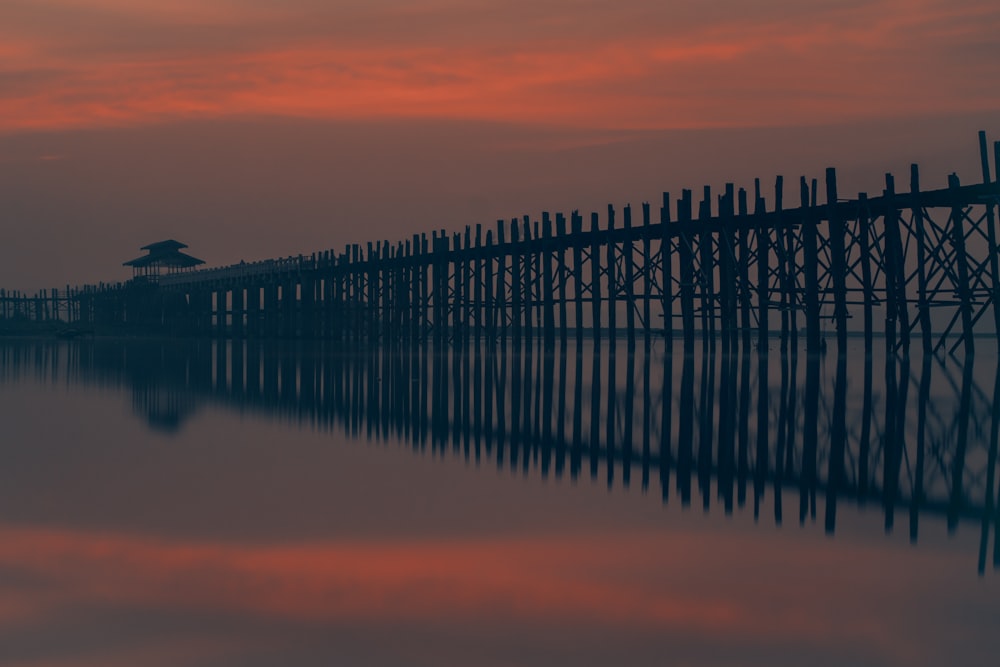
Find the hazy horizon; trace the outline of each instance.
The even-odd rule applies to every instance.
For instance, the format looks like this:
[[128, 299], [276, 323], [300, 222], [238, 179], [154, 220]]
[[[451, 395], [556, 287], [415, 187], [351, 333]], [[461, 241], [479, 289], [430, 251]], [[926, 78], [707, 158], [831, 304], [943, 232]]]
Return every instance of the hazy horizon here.
[[837, 166], [842, 197], [881, 192], [886, 171], [905, 184], [910, 162], [920, 163], [924, 188], [945, 187], [947, 174], [956, 170], [964, 183], [981, 182], [976, 131], [985, 128], [995, 140], [1000, 130], [990, 113], [959, 116], [875, 121], [823, 127], [643, 131], [588, 130], [475, 121], [412, 120], [358, 122], [268, 118], [190, 121], [134, 128], [36, 131], [0, 136], [0, 198], [8, 222], [0, 252], [0, 288], [27, 290], [127, 279], [130, 271], [120, 263], [139, 255], [141, 245], [172, 237], [190, 245], [190, 253], [214, 265], [309, 253], [368, 241], [401, 239], [438, 229], [450, 231], [525, 215], [538, 218], [542, 212], [598, 211], [649, 201], [658, 207], [661, 193], [709, 185], [719, 191], [727, 181], [750, 189], [758, 176], [770, 206], [775, 176], [781, 173], [792, 187], [800, 175], [822, 179], [824, 167]]

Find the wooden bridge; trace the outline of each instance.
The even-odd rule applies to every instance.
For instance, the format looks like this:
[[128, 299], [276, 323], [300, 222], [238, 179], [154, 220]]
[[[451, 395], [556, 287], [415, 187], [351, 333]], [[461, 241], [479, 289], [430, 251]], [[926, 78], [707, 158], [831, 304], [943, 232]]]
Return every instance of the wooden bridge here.
[[[85, 327], [124, 328], [166, 334], [384, 341], [402, 345], [424, 341], [463, 342], [540, 336], [551, 345], [557, 339], [626, 335], [630, 343], [638, 337], [681, 334], [689, 349], [699, 331], [727, 346], [762, 344], [774, 332], [794, 342], [802, 328], [809, 349], [820, 349], [829, 326], [836, 334], [841, 349], [850, 330], [864, 335], [869, 349], [874, 333], [882, 333], [891, 348], [906, 351], [917, 338], [925, 353], [963, 348], [972, 353], [977, 332], [1000, 332], [1000, 265], [997, 263], [996, 203], [1000, 200], [1000, 184], [992, 175], [986, 133], [979, 133], [982, 183], [964, 186], [950, 176], [947, 189], [922, 190], [916, 164], [900, 189], [888, 174], [881, 194], [841, 198], [834, 169], [827, 170], [822, 188], [817, 181], [800, 178], [797, 205], [789, 207], [782, 177], [777, 177], [769, 203], [758, 179], [752, 193], [729, 184], [717, 196], [706, 186], [697, 201], [689, 189], [675, 199], [665, 192], [655, 220], [648, 203], [639, 211], [609, 207], [604, 219], [594, 212], [587, 221], [577, 212], [497, 222], [496, 228], [466, 227], [464, 233], [415, 234], [408, 239], [161, 277], [157, 285], [141, 279], [119, 284], [48, 290], [32, 296], [0, 292], [0, 319], [68, 319]], [[992, 144], [993, 174], [1000, 165], [1000, 142]]]

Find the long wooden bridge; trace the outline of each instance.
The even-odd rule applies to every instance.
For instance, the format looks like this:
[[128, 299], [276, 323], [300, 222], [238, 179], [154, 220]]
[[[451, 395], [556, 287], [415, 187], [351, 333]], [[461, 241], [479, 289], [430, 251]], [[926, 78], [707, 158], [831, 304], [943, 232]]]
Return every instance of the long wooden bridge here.
[[[769, 203], [758, 179], [751, 193], [729, 184], [717, 195], [706, 185], [698, 200], [690, 189], [675, 199], [665, 192], [656, 219], [648, 203], [639, 211], [609, 206], [605, 217], [543, 213], [540, 220], [498, 221], [495, 228], [466, 227], [464, 233], [416, 234], [403, 241], [352, 245], [342, 249], [160, 277], [158, 284], [144, 280], [41, 292], [33, 296], [0, 292], [0, 319], [69, 320], [84, 326], [171, 334], [384, 341], [402, 344], [541, 336], [548, 343], [586, 335], [639, 337], [682, 335], [689, 349], [699, 331], [727, 346], [763, 344], [773, 332], [794, 343], [801, 329], [811, 350], [823, 347], [828, 326], [843, 349], [849, 330], [864, 335], [869, 348], [876, 333], [884, 334], [891, 349], [909, 350], [911, 340], [919, 340], [924, 353], [964, 347], [973, 352], [976, 332], [1000, 332], [1000, 264], [998, 264], [996, 205], [1000, 201], [1000, 183], [991, 175], [990, 152], [985, 133], [979, 135], [982, 183], [964, 186], [950, 175], [947, 189], [923, 190], [917, 165], [912, 165], [908, 186], [900, 188], [888, 174], [881, 194], [841, 198], [835, 170], [828, 169], [822, 186], [816, 180], [799, 179], [797, 205], [789, 206], [783, 177], [777, 176]], [[994, 176], [1000, 166], [1000, 141], [991, 145]]]

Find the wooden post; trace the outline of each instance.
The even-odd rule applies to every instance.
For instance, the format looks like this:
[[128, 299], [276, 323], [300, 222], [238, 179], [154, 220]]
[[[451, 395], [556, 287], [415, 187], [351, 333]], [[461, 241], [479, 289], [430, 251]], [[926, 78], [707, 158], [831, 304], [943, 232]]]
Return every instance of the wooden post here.
[[875, 298], [872, 274], [870, 241], [871, 235], [870, 215], [867, 194], [863, 192], [858, 195], [858, 222], [860, 242], [860, 258], [862, 274], [862, 283], [864, 304], [863, 309], [863, 320], [865, 348], [866, 354], [870, 357], [873, 345], [873, 306]]
[[663, 192], [662, 197], [662, 205], [660, 209], [660, 230], [661, 282], [661, 303], [663, 319], [664, 334], [666, 341], [666, 353], [670, 354], [673, 332], [673, 296], [672, 292], [673, 258], [670, 207], [670, 197], [668, 192]]
[[738, 296], [740, 303], [740, 326], [742, 337], [742, 345], [744, 350], [750, 350], [752, 325], [751, 318], [751, 290], [749, 274], [750, 249], [749, 238], [751, 221], [748, 216], [747, 191], [741, 187], [738, 191], [738, 218], [737, 222], [738, 248], [739, 252], [737, 258], [739, 279]]
[[510, 233], [511, 237], [511, 320], [515, 350], [520, 348], [522, 331], [522, 292], [523, 288], [522, 265], [523, 254], [521, 244], [518, 243], [519, 237], [518, 221], [515, 219], [511, 221]]
[[805, 203], [807, 199], [808, 187], [805, 177], [801, 177], [800, 186], [803, 196], [802, 238], [803, 250], [803, 259], [802, 272], [804, 277], [807, 339], [807, 350], [812, 353], [818, 353], [821, 345], [818, 273], [818, 255], [817, 212], [814, 207], [805, 208]]
[[540, 245], [542, 280], [542, 290], [541, 299], [543, 307], [543, 321], [542, 326], [545, 345], [547, 349], [554, 346], [555, 325], [554, 302], [555, 298], [553, 281], [552, 242], [552, 222], [548, 212], [543, 212], [542, 229], [542, 236]]
[[847, 336], [847, 290], [846, 286], [847, 266], [845, 239], [847, 231], [845, 222], [839, 212], [837, 204], [838, 198], [836, 172], [834, 168], [827, 168], [826, 173], [827, 214], [831, 260], [832, 282], [834, 293], [834, 314], [837, 332], [838, 350], [846, 352]]
[[693, 236], [690, 231], [692, 226], [692, 190], [683, 189], [681, 198], [678, 202], [678, 224], [680, 228], [679, 249], [679, 261], [680, 289], [683, 333], [685, 355], [693, 353], [694, 327], [694, 255], [692, 245]]
[[567, 341], [567, 281], [568, 273], [566, 263], [566, 252], [568, 240], [566, 229], [566, 219], [562, 213], [557, 213], [554, 247], [556, 254], [558, 275], [559, 323], [560, 345], [565, 348]]
[[[991, 299], [994, 318], [994, 330], [997, 334], [998, 351], [1000, 348], [1000, 259], [998, 259], [998, 252], [995, 207], [993, 200], [985, 201], [987, 234], [989, 245], [988, 255], [990, 262], [991, 284]], [[991, 179], [986, 135], [985, 131], [979, 131], [979, 138], [982, 176], [984, 184], [991, 184]]]
[[590, 233], [591, 241], [590, 268], [592, 315], [592, 327], [595, 344], [599, 343], [601, 336], [601, 302], [599, 242], [599, 216], [595, 211], [591, 216], [591, 229]]
[[711, 218], [711, 188], [706, 185], [703, 190], [703, 197], [699, 207], [699, 224], [697, 233], [700, 262], [700, 287], [702, 331], [703, 337], [707, 336], [714, 349], [716, 332], [715, 315], [715, 290], [714, 283], [715, 243], [714, 236], [709, 226], [709, 222]]
[[974, 344], [972, 314], [972, 302], [969, 273], [968, 259], [966, 249], [964, 223], [965, 213], [957, 192], [960, 185], [957, 174], [951, 174], [948, 179], [949, 189], [952, 193], [953, 203], [951, 217], [952, 242], [955, 250], [955, 261], [959, 280], [958, 289], [959, 293], [964, 344], [968, 361], [974, 354]]
[[[484, 301], [481, 311], [485, 319], [485, 334], [492, 345], [496, 338], [496, 305], [494, 295], [494, 253], [495, 253], [492, 230], [487, 230], [485, 238], [485, 249], [483, 253], [483, 264], [481, 277], [484, 293]], [[487, 433], [490, 429], [490, 421], [486, 419]]]
[[524, 314], [524, 327], [525, 339], [530, 341], [533, 335], [535, 308], [534, 289], [537, 282], [537, 275], [538, 257], [537, 253], [533, 252], [530, 220], [528, 216], [524, 216], [523, 223], [522, 281], [518, 288], [522, 290], [522, 298]]
[[574, 284], [575, 324], [576, 344], [579, 351], [583, 336], [583, 261], [582, 257], [583, 237], [582, 226], [583, 220], [579, 212], [574, 210], [571, 215], [571, 240], [573, 256], [573, 268], [572, 272]]
[[[932, 352], [931, 325], [929, 303], [927, 293], [926, 258], [926, 235], [924, 227], [923, 209], [919, 200], [920, 194], [919, 173], [918, 164], [911, 164], [910, 194], [912, 199], [911, 207], [917, 250], [918, 298], [918, 315], [920, 323], [923, 353], [929, 356]], [[995, 262], [995, 254], [991, 253]], [[1000, 311], [995, 312], [1000, 316]]]
[[505, 240], [505, 224], [503, 220], [499, 220], [497, 226], [498, 249], [497, 253], [496, 285], [497, 315], [499, 319], [500, 336], [505, 345], [508, 331], [507, 284], [507, 276], [506, 259], [509, 248]]
[[[905, 310], [905, 292], [903, 288], [905, 271], [903, 267], [903, 254], [899, 230], [899, 213], [895, 203], [894, 177], [890, 174], [886, 174], [886, 186], [884, 191], [885, 211], [885, 247], [884, 254], [887, 310], [886, 331], [889, 353], [895, 353], [897, 345], [897, 335], [907, 328], [900, 321]], [[908, 337], [904, 334], [901, 338], [905, 341]], [[906, 347], [904, 342], [904, 353]]]
[[736, 269], [734, 259], [734, 185], [730, 183], [725, 186], [724, 195], [720, 198], [719, 205], [720, 229], [718, 243], [720, 321], [722, 333], [723, 353], [728, 354], [735, 348], [736, 296]]
[[[626, 307], [626, 323], [628, 346], [629, 350], [634, 349], [635, 339], [635, 314], [634, 283], [634, 249], [632, 231], [631, 205], [626, 205], [623, 212], [624, 237], [623, 244], [624, 283]], [[613, 240], [609, 238], [609, 245]]]
[[[643, 328], [644, 346], [647, 351], [650, 349], [652, 324], [651, 319], [651, 307], [650, 303], [652, 288], [651, 243], [650, 225], [651, 221], [650, 206], [648, 202], [643, 202], [642, 207], [642, 263], [641, 268], [643, 279], [642, 287], [643, 313]], [[644, 367], [648, 369], [648, 363]]]
[[755, 191], [754, 214], [758, 218], [755, 230], [757, 245], [757, 291], [758, 313], [758, 351], [760, 355], [766, 356], [769, 342], [769, 323], [768, 319], [769, 311], [770, 284], [769, 267], [770, 245], [770, 230], [764, 216], [766, 209], [764, 201], [761, 195], [759, 179], [755, 179]]
[[483, 316], [484, 312], [483, 301], [483, 260], [482, 239], [482, 229], [481, 224], [476, 224], [475, 245], [471, 258], [472, 266], [471, 274], [473, 282], [473, 304], [472, 311], [474, 315], [474, 339], [477, 351], [481, 342], [483, 330]]
[[606, 256], [606, 270], [608, 286], [608, 337], [613, 349], [616, 334], [616, 327], [617, 317], [616, 308], [618, 292], [618, 281], [616, 267], [616, 248], [613, 238], [615, 226], [615, 212], [612, 205], [608, 205]]

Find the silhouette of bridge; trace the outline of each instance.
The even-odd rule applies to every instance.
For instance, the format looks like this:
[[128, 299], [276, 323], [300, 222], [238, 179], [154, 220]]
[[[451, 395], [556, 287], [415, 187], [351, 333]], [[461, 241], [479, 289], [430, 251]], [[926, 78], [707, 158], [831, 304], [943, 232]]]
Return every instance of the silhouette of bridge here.
[[[464, 233], [417, 234], [396, 243], [382, 241], [300, 256], [163, 276], [156, 285], [140, 279], [118, 284], [47, 290], [32, 296], [0, 292], [0, 319], [67, 319], [85, 328], [122, 329], [169, 334], [377, 341], [412, 344], [431, 339], [454, 342], [540, 335], [547, 343], [586, 335], [640, 337], [681, 334], [689, 350], [698, 331], [720, 338], [724, 347], [764, 343], [773, 332], [793, 342], [803, 326], [808, 349], [821, 349], [827, 322], [836, 332], [840, 348], [846, 344], [849, 318], [859, 318], [868, 349], [877, 328], [892, 349], [906, 351], [917, 335], [924, 353], [973, 348], [975, 332], [1000, 332], [1000, 282], [996, 222], [1000, 183], [992, 176], [986, 134], [979, 135], [983, 183], [963, 186], [953, 174], [946, 189], [921, 190], [919, 168], [912, 165], [908, 188], [899, 190], [890, 174], [880, 195], [842, 199], [834, 169], [827, 170], [821, 197], [819, 182], [799, 179], [798, 206], [787, 207], [783, 177], [777, 177], [769, 205], [758, 179], [751, 193], [729, 184], [716, 197], [707, 185], [697, 203], [688, 189], [674, 200], [665, 192], [655, 221], [649, 203], [636, 216], [631, 207], [591, 214], [588, 226], [578, 212], [496, 222], [496, 228], [466, 227]], [[993, 143], [993, 174], [1000, 163], [1000, 142]]]

